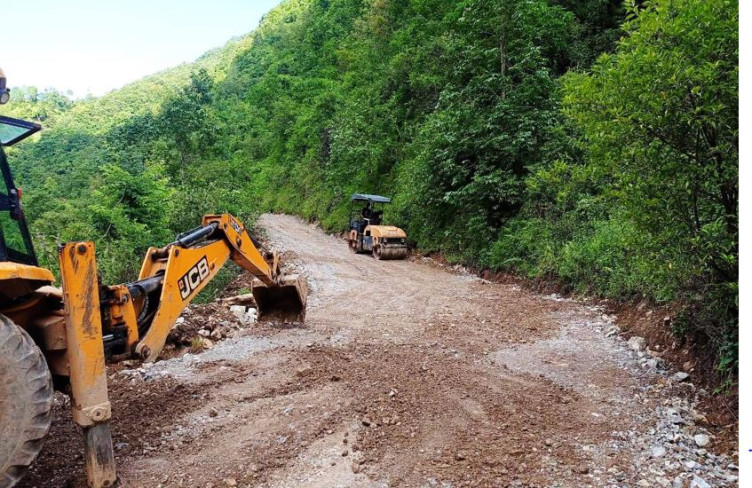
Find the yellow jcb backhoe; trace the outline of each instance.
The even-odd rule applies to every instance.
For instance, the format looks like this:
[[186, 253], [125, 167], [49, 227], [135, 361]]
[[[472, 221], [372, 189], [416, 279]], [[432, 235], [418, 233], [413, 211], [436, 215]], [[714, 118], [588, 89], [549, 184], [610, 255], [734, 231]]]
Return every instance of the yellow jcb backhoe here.
[[[204, 216], [201, 226], [177, 237], [174, 243], [147, 251], [137, 281], [106, 287], [98, 279], [94, 243], [74, 242], [59, 246], [60, 288], [52, 286], [54, 279], [51, 270], [39, 267], [21, 205], [22, 191], [14, 185], [4, 148], [17, 143], [42, 129], [38, 124], [0, 116], [0, 170], [3, 182], [0, 186], [0, 488], [10, 488], [19, 481], [39, 452], [49, 428], [54, 389], [70, 394], [73, 420], [83, 428], [88, 484], [95, 488], [111, 486], [117, 481], [110, 427], [111, 411], [107, 387], [106, 363], [131, 358], [154, 361], [161, 352], [168, 334], [180, 313], [230, 259], [254, 275], [253, 290], [260, 319], [299, 321], [304, 320], [307, 292], [306, 282], [302, 277], [281, 275], [277, 254], [260, 252], [241, 223], [230, 214]], [[0, 70], [0, 104], [9, 101], [4, 75]]]

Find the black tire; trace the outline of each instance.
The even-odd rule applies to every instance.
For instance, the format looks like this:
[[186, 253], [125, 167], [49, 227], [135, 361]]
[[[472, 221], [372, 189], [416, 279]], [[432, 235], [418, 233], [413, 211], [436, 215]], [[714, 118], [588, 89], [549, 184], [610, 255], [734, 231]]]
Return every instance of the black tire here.
[[40, 451], [45, 437], [49, 430], [53, 400], [53, 389], [50, 371], [42, 353], [28, 334], [4, 315], [0, 315], [0, 488], [9, 488], [15, 485], [23, 476]]

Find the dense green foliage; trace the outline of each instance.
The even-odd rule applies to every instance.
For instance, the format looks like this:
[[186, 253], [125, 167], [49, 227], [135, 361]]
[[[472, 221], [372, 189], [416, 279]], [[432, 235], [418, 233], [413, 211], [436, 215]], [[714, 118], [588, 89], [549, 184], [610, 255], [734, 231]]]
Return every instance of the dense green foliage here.
[[620, 0], [407, 0], [287, 0], [267, 15], [257, 31], [187, 65], [155, 75], [98, 99], [71, 102], [62, 94], [28, 89], [14, 93], [13, 112], [42, 120], [49, 130], [12, 153], [17, 177], [27, 188], [27, 211], [44, 262], [51, 265], [56, 242], [84, 238], [97, 240], [104, 278], [112, 282], [133, 277], [146, 246], [166, 243], [174, 233], [195, 226], [203, 212], [230, 211], [247, 220], [268, 210], [297, 213], [337, 232], [346, 227], [351, 192], [388, 193], [396, 198], [387, 219], [404, 227], [419, 250], [442, 253], [451, 260], [557, 281], [579, 291], [614, 298], [677, 302], [683, 311], [675, 329], [678, 335], [710, 342], [719, 354], [721, 370], [732, 373], [736, 363], [738, 244], [738, 7], [733, 1], [666, 0], [623, 5]]
[[644, 296], [661, 301], [680, 300], [684, 310], [675, 327], [678, 335], [692, 334], [722, 350], [721, 368], [727, 372], [735, 367], [738, 332], [738, 13], [733, 3], [678, 0], [643, 5], [644, 10], [634, 10], [625, 26], [628, 34], [613, 54], [601, 56], [588, 73], [569, 73], [563, 80], [564, 112], [581, 133], [576, 141], [584, 156], [572, 159], [560, 158], [542, 166], [527, 180], [528, 194], [525, 211], [513, 224], [506, 227], [494, 250], [494, 262], [502, 267], [506, 262], [533, 275], [556, 275], [579, 289], [617, 298]]

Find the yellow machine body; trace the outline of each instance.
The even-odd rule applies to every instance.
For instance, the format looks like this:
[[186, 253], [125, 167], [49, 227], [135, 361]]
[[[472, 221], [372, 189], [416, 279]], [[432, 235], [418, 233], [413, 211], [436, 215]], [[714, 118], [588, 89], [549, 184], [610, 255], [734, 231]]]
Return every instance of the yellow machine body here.
[[407, 238], [406, 233], [400, 228], [395, 226], [383, 225], [370, 225], [366, 227], [366, 232], [370, 232], [370, 234], [374, 239], [378, 239], [382, 240], [394, 238]]

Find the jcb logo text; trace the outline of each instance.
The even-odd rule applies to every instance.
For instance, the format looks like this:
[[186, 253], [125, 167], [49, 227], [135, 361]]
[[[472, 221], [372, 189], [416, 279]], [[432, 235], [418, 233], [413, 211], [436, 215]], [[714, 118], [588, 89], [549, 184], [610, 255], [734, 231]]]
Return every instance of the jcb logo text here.
[[204, 255], [200, 261], [188, 270], [178, 281], [178, 287], [180, 291], [181, 298], [184, 300], [192, 294], [204, 280], [208, 277], [210, 273], [207, 259]]

